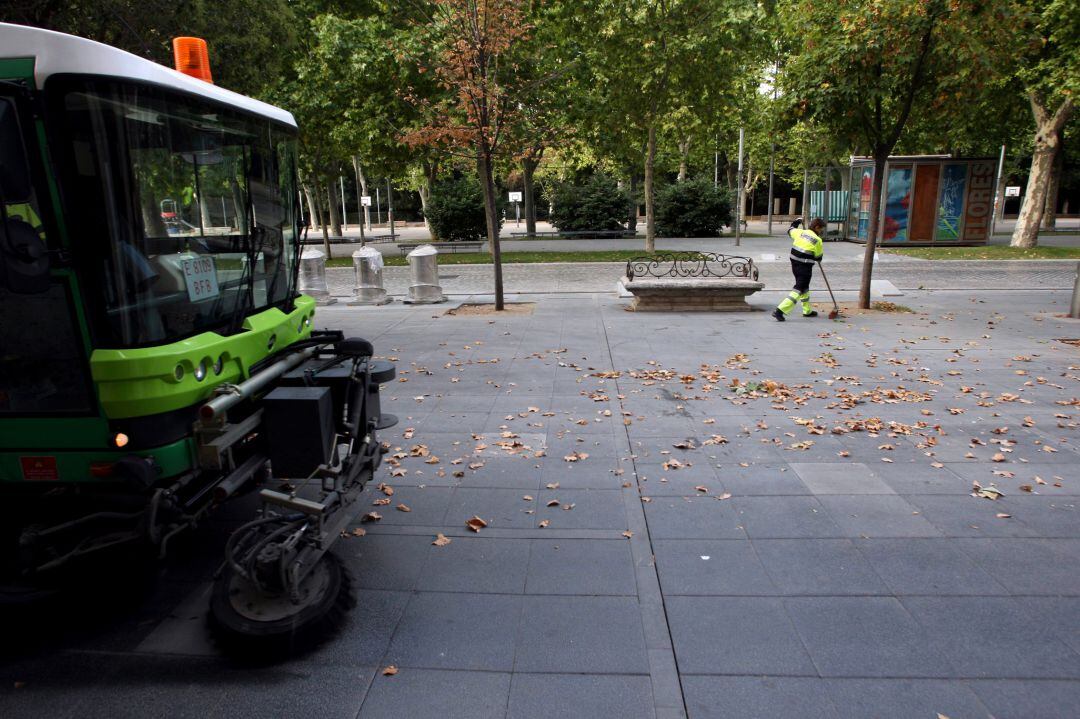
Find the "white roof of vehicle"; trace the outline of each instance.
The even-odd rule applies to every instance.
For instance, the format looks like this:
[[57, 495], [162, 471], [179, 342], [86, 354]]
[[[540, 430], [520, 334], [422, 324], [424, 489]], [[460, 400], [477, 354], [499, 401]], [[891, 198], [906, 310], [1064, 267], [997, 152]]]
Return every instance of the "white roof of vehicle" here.
[[49, 76], [62, 73], [109, 76], [152, 83], [197, 95], [275, 120], [296, 127], [296, 122], [291, 113], [280, 108], [219, 87], [119, 49], [87, 39], [38, 28], [4, 23], [0, 23], [0, 59], [35, 57], [34, 75], [37, 86], [42, 87]]

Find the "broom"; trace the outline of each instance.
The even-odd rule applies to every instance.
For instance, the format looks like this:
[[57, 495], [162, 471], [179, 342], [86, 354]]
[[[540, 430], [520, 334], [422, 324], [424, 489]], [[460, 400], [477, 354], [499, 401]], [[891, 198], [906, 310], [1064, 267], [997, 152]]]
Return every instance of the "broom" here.
[[828, 319], [835, 320], [840, 316], [840, 311], [828, 280], [822, 263], [819, 260], [818, 264], [833, 304], [833, 308], [828, 315]]

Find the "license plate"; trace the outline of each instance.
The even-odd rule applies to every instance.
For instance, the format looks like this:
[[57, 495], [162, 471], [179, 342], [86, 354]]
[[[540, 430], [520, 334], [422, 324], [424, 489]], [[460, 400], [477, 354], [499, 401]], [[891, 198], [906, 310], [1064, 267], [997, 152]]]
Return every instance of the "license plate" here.
[[210, 257], [197, 257], [182, 260], [181, 264], [190, 301], [197, 302], [218, 297], [219, 289], [214, 259]]

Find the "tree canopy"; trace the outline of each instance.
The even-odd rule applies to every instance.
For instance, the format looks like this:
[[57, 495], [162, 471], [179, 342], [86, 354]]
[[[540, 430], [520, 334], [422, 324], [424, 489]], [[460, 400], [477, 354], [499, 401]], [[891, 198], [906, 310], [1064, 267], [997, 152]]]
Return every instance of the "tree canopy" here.
[[[170, 38], [183, 33], [207, 38], [217, 83], [280, 105], [295, 113], [301, 128], [301, 177], [319, 225], [340, 223], [337, 177], [347, 175], [366, 188], [369, 177], [388, 178], [427, 204], [440, 181], [465, 174], [478, 178], [489, 214], [488, 236], [496, 250], [499, 230], [495, 193], [507, 188], [524, 189], [527, 228], [534, 232], [537, 199], [564, 181], [599, 172], [613, 178], [628, 203], [627, 225], [632, 228], [644, 204], [646, 249], [652, 249], [656, 231], [654, 197], [666, 185], [692, 180], [713, 181], [726, 191], [735, 189], [739, 130], [746, 130], [744, 189], [764, 186], [772, 163], [778, 178], [800, 187], [805, 171], [845, 163], [849, 155], [869, 155], [882, 166], [889, 153], [996, 156], [1001, 144], [1009, 146], [1008, 169], [1029, 174], [1025, 205], [1013, 243], [1033, 243], [1046, 211], [1052, 219], [1062, 172], [1060, 158], [1080, 85], [1080, 16], [1074, 0], [601, 0], [583, 3], [561, 0], [217, 0], [10, 0], [0, 11], [0, 20], [38, 25], [99, 40], [170, 65]], [[872, 222], [880, 216], [876, 191]]]

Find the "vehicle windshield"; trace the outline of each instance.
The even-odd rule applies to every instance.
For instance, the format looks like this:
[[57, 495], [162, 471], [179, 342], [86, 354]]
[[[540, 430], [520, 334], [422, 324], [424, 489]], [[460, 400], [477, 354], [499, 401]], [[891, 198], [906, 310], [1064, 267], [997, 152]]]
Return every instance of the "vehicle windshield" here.
[[175, 340], [205, 331], [238, 332], [246, 315], [271, 306], [285, 307], [294, 299], [297, 241], [294, 214], [294, 131], [270, 120], [159, 87], [117, 81], [69, 77], [50, 80], [54, 128], [62, 138], [57, 155], [69, 234], [91, 306], [97, 346], [142, 346]]

